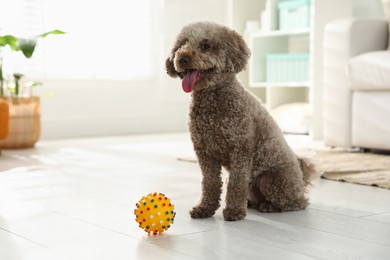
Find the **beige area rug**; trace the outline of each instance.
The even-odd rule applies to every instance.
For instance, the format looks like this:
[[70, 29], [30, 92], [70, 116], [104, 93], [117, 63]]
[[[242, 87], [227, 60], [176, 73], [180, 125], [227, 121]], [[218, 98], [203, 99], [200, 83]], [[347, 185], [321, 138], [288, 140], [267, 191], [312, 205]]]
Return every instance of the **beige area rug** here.
[[[390, 155], [372, 153], [354, 152], [350, 152], [324, 148], [316, 150], [308, 149], [298, 149], [296, 152], [308, 157], [314, 158], [318, 166], [318, 168], [322, 173], [322, 178], [332, 180], [365, 185], [375, 186], [390, 189]], [[179, 157], [178, 160], [183, 161], [196, 163], [195, 157], [188, 156], [186, 157]]]
[[375, 186], [390, 189], [390, 155], [374, 153], [352, 152], [342, 151], [329, 149], [313, 150], [313, 156], [316, 160], [320, 170], [323, 171], [322, 178], [332, 180], [365, 185]]

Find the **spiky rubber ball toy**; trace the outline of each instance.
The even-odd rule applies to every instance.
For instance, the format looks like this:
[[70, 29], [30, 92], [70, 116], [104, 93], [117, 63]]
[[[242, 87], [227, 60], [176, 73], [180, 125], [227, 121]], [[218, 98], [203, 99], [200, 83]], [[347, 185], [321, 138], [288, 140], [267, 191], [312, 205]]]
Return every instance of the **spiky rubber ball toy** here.
[[160, 234], [169, 229], [174, 222], [174, 220], [176, 213], [174, 210], [174, 206], [171, 202], [169, 198], [164, 195], [165, 194], [155, 192], [142, 197], [142, 198], [136, 205], [136, 209], [133, 211], [136, 217], [136, 221], [143, 230], [149, 234]]

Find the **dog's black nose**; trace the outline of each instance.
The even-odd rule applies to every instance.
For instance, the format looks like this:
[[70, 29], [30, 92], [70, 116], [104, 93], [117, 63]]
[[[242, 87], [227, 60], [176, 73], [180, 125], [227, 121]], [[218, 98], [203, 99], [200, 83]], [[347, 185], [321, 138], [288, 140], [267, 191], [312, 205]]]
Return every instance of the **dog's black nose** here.
[[180, 65], [184, 66], [188, 65], [191, 61], [190, 57], [186, 56], [184, 56], [180, 58], [179, 61]]

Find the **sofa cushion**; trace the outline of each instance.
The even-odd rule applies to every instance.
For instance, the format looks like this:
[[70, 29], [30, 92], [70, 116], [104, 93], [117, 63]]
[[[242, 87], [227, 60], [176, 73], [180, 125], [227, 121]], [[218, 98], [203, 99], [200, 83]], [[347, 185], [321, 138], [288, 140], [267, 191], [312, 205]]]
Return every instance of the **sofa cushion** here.
[[350, 82], [350, 88], [354, 90], [390, 90], [390, 51], [376, 51], [362, 54], [355, 57], [350, 60], [348, 64], [348, 71], [347, 71]]

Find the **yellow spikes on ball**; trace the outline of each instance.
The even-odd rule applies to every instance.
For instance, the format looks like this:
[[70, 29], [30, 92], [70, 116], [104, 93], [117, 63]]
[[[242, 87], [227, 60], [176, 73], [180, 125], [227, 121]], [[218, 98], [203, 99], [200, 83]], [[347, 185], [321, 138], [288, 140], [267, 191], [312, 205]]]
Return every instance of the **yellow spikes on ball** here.
[[161, 233], [169, 229], [174, 222], [176, 214], [174, 210], [174, 206], [169, 199], [164, 194], [155, 192], [156, 193], [151, 193], [145, 196], [136, 204], [136, 209], [133, 211], [136, 217], [136, 221], [143, 230], [148, 233], [156, 235]]

